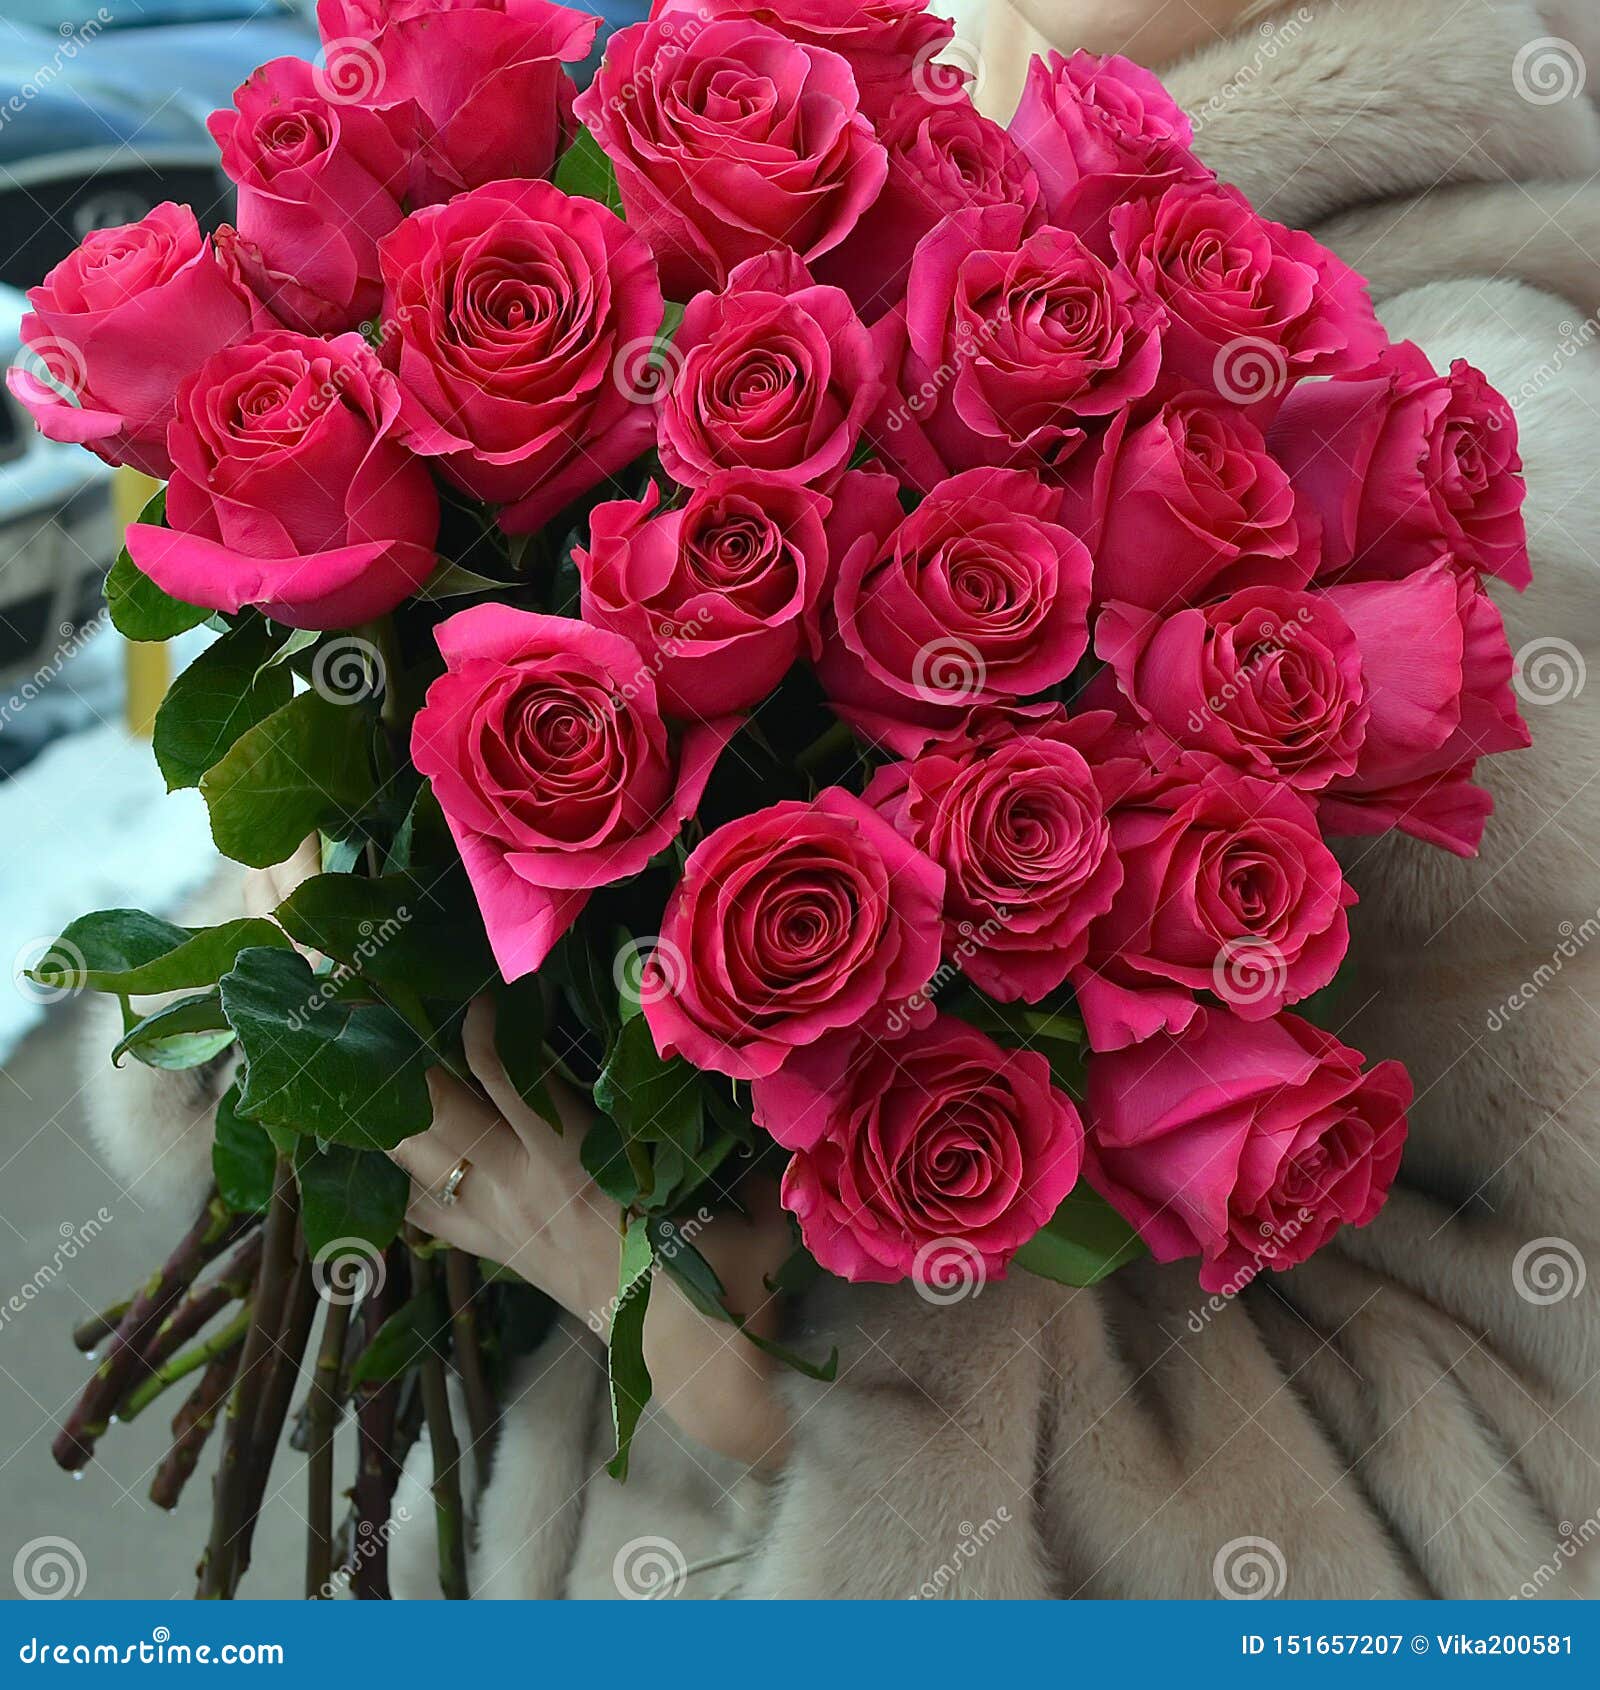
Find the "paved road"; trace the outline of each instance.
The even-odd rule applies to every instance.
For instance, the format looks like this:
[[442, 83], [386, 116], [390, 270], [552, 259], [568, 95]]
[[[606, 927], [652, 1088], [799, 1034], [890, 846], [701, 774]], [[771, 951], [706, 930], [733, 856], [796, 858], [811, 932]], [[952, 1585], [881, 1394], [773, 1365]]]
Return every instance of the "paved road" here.
[[[71, 1327], [94, 1309], [120, 1299], [164, 1257], [177, 1235], [171, 1223], [126, 1198], [96, 1159], [75, 1096], [79, 1006], [57, 1007], [43, 1029], [29, 1037], [0, 1074], [0, 1597], [14, 1598], [13, 1562], [24, 1546], [42, 1537], [64, 1537], [80, 1551], [85, 1572], [81, 1596], [98, 1598], [189, 1597], [209, 1517], [210, 1461], [195, 1475], [175, 1516], [153, 1507], [146, 1493], [179, 1393], [127, 1427], [113, 1427], [100, 1446], [100, 1456], [76, 1482], [56, 1469], [48, 1454], [54, 1428], [86, 1378], [89, 1367], [69, 1342]], [[273, 1476], [274, 1497], [261, 1522], [245, 1596], [298, 1597], [303, 1579], [303, 1458], [285, 1449]], [[7, 1305], [26, 1285], [32, 1289], [20, 1314]], [[67, 1240], [74, 1240], [74, 1260], [60, 1259]]]

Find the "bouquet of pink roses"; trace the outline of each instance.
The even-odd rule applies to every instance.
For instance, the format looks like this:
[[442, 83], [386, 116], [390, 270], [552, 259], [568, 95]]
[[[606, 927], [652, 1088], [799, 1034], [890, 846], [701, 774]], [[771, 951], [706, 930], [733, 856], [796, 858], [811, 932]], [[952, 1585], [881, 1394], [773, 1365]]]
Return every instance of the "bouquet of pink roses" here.
[[210, 124], [238, 194], [237, 224], [205, 235], [181, 206], [94, 235], [33, 292], [24, 335], [45, 375], [12, 378], [44, 431], [165, 480], [108, 580], [112, 619], [130, 639], [164, 639], [208, 620], [219, 636], [172, 687], [153, 745], [171, 787], [199, 786], [225, 854], [264, 867], [318, 836], [324, 868], [265, 919], [190, 930], [129, 910], [88, 915], [63, 934], [38, 978], [121, 997], [124, 1056], [172, 1068], [232, 1056], [238, 1071], [217, 1118], [214, 1199], [167, 1269], [93, 1333], [111, 1346], [56, 1452], [80, 1466], [109, 1418], [205, 1365], [157, 1484], [170, 1502], [223, 1402], [233, 1404], [205, 1588], [231, 1594], [320, 1286], [353, 1249], [368, 1257], [356, 1337], [330, 1317], [316, 1423], [324, 1432], [353, 1392], [365, 1443], [357, 1521], [382, 1524], [397, 1450], [423, 1417], [447, 1450], [440, 1356], [481, 1389], [529, 1312], [517, 1287], [400, 1236], [408, 1185], [384, 1153], [429, 1124], [428, 1065], [456, 1068], [467, 1002], [494, 994], [500, 1056], [530, 1104], [571, 1083], [594, 1099], [583, 1164], [619, 1208], [622, 1274], [610, 1338], [620, 1464], [649, 1388], [638, 1337], [655, 1268], [736, 1323], [681, 1217], [725, 1203], [753, 1163], [779, 1168], [802, 1267], [949, 1296], [1016, 1267], [1087, 1285], [1136, 1254], [1196, 1259], [1203, 1288], [1227, 1293], [1374, 1218], [1398, 1169], [1411, 1083], [1316, 1024], [1347, 950], [1350, 890], [1326, 839], [1402, 830], [1451, 852], [1476, 851], [1489, 808], [1475, 762], [1525, 744], [1505, 634], [1484, 579], [1528, 580], [1514, 418], [1477, 372], [1386, 340], [1359, 277], [1307, 235], [1267, 221], [1195, 156], [1189, 124], [1154, 77], [1120, 58], [1037, 59], [1009, 129], [982, 116], [922, 0], [669, 0], [616, 37], [581, 96], [564, 68], [588, 54], [597, 21], [541, 0], [321, 0], [322, 62], [263, 65]]

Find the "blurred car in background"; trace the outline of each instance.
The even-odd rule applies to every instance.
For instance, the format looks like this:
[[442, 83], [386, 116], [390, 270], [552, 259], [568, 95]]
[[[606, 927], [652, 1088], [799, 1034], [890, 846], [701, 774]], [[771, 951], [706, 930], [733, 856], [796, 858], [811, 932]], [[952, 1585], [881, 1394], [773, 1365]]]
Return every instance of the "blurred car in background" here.
[[191, 205], [203, 227], [212, 228], [231, 215], [233, 196], [204, 123], [210, 112], [230, 103], [233, 91], [259, 63], [284, 55], [315, 56], [318, 43], [311, 18], [288, 0], [0, 0], [0, 282], [23, 289], [36, 283], [92, 230], [137, 220], [163, 199]]
[[[73, 653], [85, 630], [99, 619], [104, 573], [120, 542], [111, 492], [114, 471], [81, 447], [50, 442], [37, 433], [24, 409], [0, 386], [0, 774], [10, 772], [31, 754], [33, 735], [22, 727], [20, 704], [29, 702]], [[20, 353], [19, 328], [26, 301], [18, 291], [0, 286], [0, 364], [9, 365]]]

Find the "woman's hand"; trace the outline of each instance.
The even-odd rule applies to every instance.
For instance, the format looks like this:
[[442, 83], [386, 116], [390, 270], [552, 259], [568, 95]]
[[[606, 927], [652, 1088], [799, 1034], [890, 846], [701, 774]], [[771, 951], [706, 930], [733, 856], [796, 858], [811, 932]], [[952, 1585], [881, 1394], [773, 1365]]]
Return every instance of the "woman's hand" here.
[[[605, 1337], [616, 1303], [619, 1260], [618, 1210], [583, 1171], [578, 1153], [590, 1111], [569, 1088], [551, 1085], [563, 1129], [560, 1134], [525, 1105], [507, 1077], [494, 1048], [492, 1008], [481, 999], [470, 1010], [463, 1030], [467, 1060], [491, 1100], [487, 1103], [440, 1069], [429, 1072], [435, 1120], [428, 1131], [402, 1142], [391, 1154], [413, 1179], [412, 1222], [445, 1242], [511, 1268]], [[773, 1382], [775, 1365], [729, 1325], [702, 1316], [664, 1272], [656, 1278], [645, 1324], [644, 1347], [657, 1398], [687, 1436], [750, 1467], [772, 1467], [782, 1462], [788, 1418]], [[753, 1330], [771, 1336], [778, 1310], [763, 1277], [776, 1271], [790, 1250], [787, 1225], [771, 1187], [744, 1193], [752, 1216], [721, 1215], [696, 1232], [693, 1242], [721, 1278], [730, 1308], [746, 1316]], [[451, 1205], [439, 1200], [452, 1171], [469, 1163]]]

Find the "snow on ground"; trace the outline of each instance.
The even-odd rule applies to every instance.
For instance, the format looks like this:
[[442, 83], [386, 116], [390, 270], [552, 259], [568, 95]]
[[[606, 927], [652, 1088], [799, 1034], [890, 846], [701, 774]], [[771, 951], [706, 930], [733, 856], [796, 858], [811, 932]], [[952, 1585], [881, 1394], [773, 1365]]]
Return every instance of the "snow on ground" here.
[[[74, 917], [101, 908], [136, 907], [170, 917], [212, 876], [220, 859], [210, 837], [204, 802], [194, 790], [168, 795], [147, 741], [132, 738], [122, 726], [121, 644], [109, 629], [86, 642], [4, 731], [40, 732], [47, 724], [52, 742], [12, 778], [0, 780], [0, 968], [0, 1062], [48, 1011], [50, 995], [19, 977]], [[181, 667], [206, 642], [204, 635], [181, 642], [174, 661]]]

